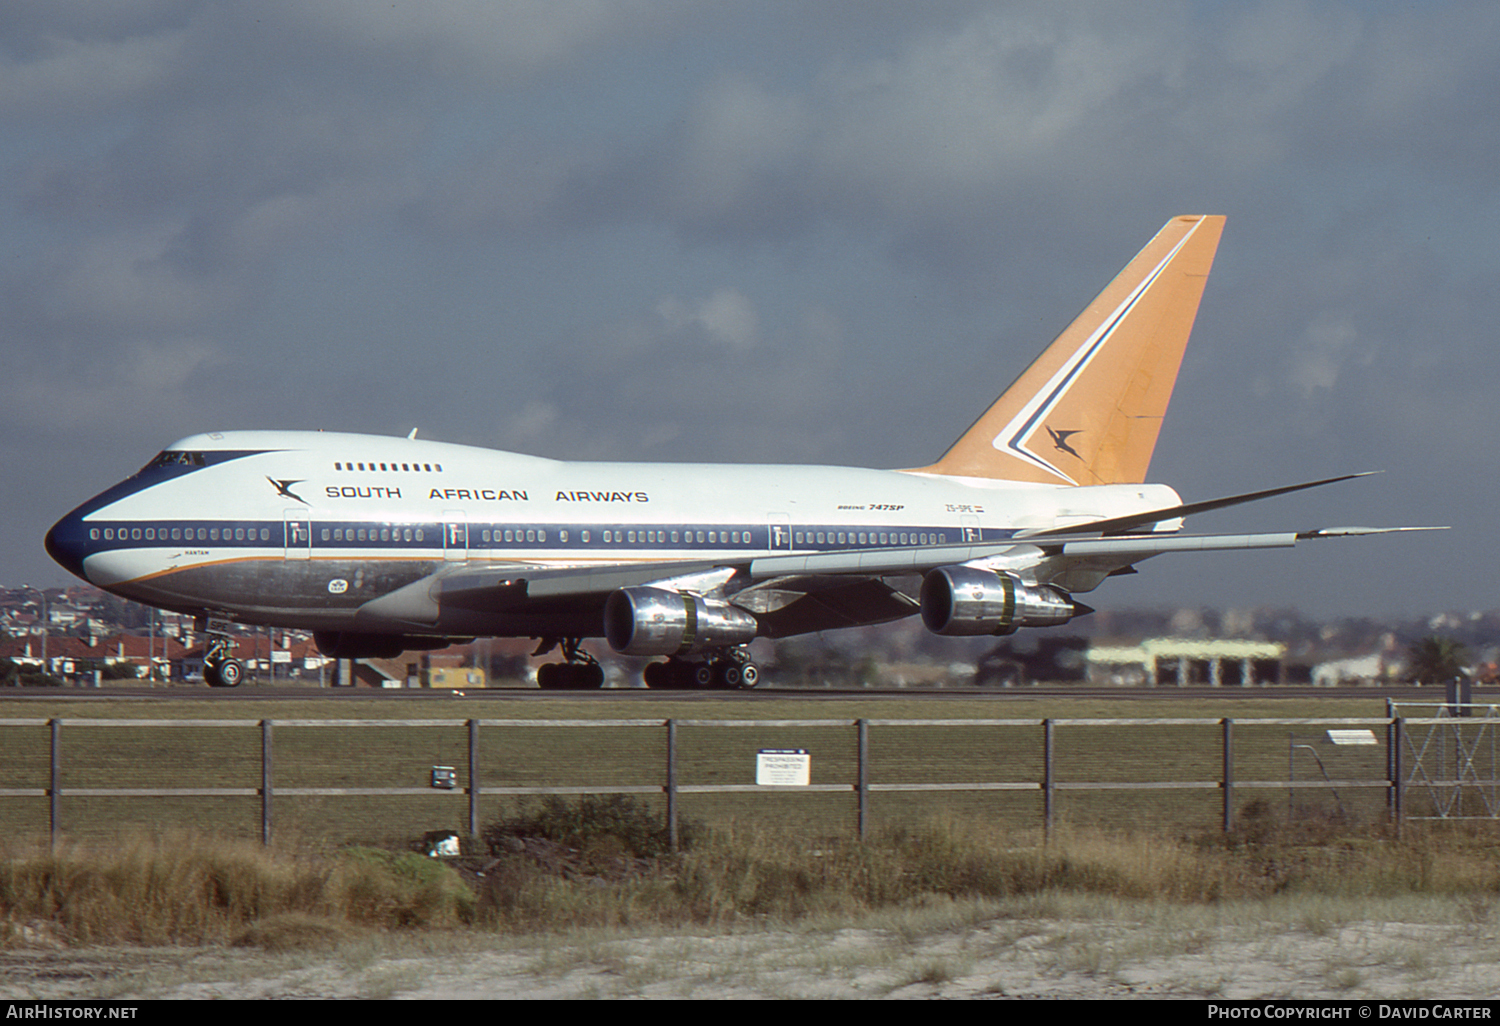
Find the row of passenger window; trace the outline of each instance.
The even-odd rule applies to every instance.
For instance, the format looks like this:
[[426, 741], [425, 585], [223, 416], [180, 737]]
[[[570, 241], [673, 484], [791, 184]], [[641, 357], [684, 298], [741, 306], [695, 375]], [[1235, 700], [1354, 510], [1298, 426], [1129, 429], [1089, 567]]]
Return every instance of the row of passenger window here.
[[[148, 526], [128, 528], [91, 528], [91, 540], [126, 541], [270, 542], [272, 533], [269, 527], [223, 527], [173, 528]], [[600, 530], [602, 544], [664, 544], [751, 545], [755, 542], [751, 531], [681, 530], [652, 529], [642, 530]], [[934, 532], [892, 532], [796, 531], [793, 543], [798, 547], [817, 545], [912, 545], [945, 544], [946, 534]], [[336, 543], [424, 543], [426, 533], [422, 527], [385, 525], [377, 527], [321, 528], [320, 541]], [[477, 531], [482, 545], [548, 542], [548, 530], [535, 528], [485, 529]], [[586, 545], [592, 542], [592, 532], [586, 529], [579, 531], [579, 540]], [[569, 543], [570, 532], [564, 528], [557, 532], [559, 543]], [[442, 541], [440, 531], [434, 541]]]
[[944, 544], [947, 536], [943, 533], [913, 532], [892, 532], [796, 531], [794, 537], [794, 544], [798, 546], [813, 545], [859, 545], [900, 546], [913, 545]]
[[[620, 530], [606, 529], [599, 532], [601, 544], [669, 544], [749, 545], [754, 543], [751, 531]], [[381, 527], [321, 528], [320, 541], [333, 543], [404, 542], [424, 542], [425, 534], [423, 528], [386, 525]], [[491, 529], [475, 529], [475, 541], [482, 545], [529, 543], [546, 543], [550, 537], [546, 528], [523, 528]], [[571, 532], [567, 529], [556, 530], [556, 541], [565, 544], [570, 541]], [[578, 532], [579, 542], [586, 544], [593, 543], [593, 532], [585, 529]]]
[[414, 472], [442, 472], [441, 464], [382, 462], [369, 461], [371, 462], [335, 462], [334, 467], [335, 471], [347, 472], [352, 471], [384, 471], [393, 472], [397, 471]]
[[[420, 543], [425, 541], [425, 530], [421, 527], [397, 527], [386, 525], [379, 528], [321, 528], [321, 540], [325, 542], [395, 542]], [[441, 539], [440, 532], [437, 537]]]
[[[605, 529], [600, 532], [602, 544], [675, 544], [748, 545], [754, 543], [750, 531], [654, 530], [623, 530]], [[591, 531], [586, 529], [579, 532], [581, 541], [588, 544], [592, 541]], [[568, 531], [561, 531], [562, 541], [567, 542]], [[505, 541], [510, 541], [511, 531], [504, 531]], [[486, 531], [484, 535], [487, 542], [490, 532]], [[496, 530], [495, 535], [498, 542], [500, 533]]]
[[257, 540], [267, 543], [271, 538], [271, 529], [266, 527], [208, 528], [173, 528], [148, 526], [129, 528], [90, 528], [90, 540], [150, 541], [253, 542]]

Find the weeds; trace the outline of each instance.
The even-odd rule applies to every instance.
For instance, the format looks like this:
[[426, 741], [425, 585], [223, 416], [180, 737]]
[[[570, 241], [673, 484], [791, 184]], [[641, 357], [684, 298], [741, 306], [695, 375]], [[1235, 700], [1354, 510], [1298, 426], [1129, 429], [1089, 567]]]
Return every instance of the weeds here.
[[[1208, 917], [1237, 903], [1283, 898], [1296, 902], [1301, 928], [1315, 936], [1329, 936], [1347, 923], [1349, 899], [1444, 895], [1475, 925], [1490, 921], [1500, 889], [1500, 839], [1485, 829], [1408, 829], [1400, 839], [1344, 821], [1280, 822], [1268, 809], [1250, 810], [1237, 834], [1199, 838], [1162, 831], [1115, 832], [1058, 828], [1047, 838], [981, 823], [947, 820], [858, 840], [824, 840], [817, 845], [737, 827], [697, 836], [690, 851], [666, 853], [660, 825], [640, 802], [598, 799], [573, 805], [555, 801], [484, 831], [493, 854], [445, 862], [403, 851], [357, 848], [340, 851], [268, 850], [254, 844], [194, 835], [134, 839], [116, 846], [9, 853], [0, 863], [0, 948], [40, 943], [246, 944], [277, 952], [341, 945], [372, 932], [474, 928], [511, 934], [596, 928], [667, 929], [831, 921], [879, 914], [902, 936], [942, 930], [977, 917], [1048, 918], [1066, 897], [1085, 897], [1095, 906], [1155, 901], [1168, 907], [1199, 906]], [[554, 848], [570, 843], [568, 858], [537, 856], [533, 831]], [[629, 872], [606, 871], [623, 861]]]
[[[643, 858], [655, 858], [668, 854], [671, 849], [669, 828], [665, 820], [652, 814], [645, 803], [625, 795], [585, 795], [571, 803], [558, 796], [549, 796], [536, 810], [524, 809], [515, 816], [491, 825], [482, 831], [482, 839], [492, 853], [499, 854], [509, 849], [507, 841], [523, 838], [540, 838], [577, 849]], [[691, 848], [700, 830], [691, 822], [681, 825], [679, 840], [680, 848]]]
[[0, 947], [21, 943], [42, 924], [49, 924], [51, 933], [68, 944], [123, 943], [146, 945], [241, 943], [279, 950], [330, 944], [359, 929], [454, 926], [472, 920], [475, 898], [450, 868], [435, 864], [417, 869], [403, 857], [384, 853], [308, 854], [269, 850], [248, 842], [185, 833], [152, 838], [140, 836], [117, 846], [71, 846], [56, 852], [10, 853], [0, 864]]

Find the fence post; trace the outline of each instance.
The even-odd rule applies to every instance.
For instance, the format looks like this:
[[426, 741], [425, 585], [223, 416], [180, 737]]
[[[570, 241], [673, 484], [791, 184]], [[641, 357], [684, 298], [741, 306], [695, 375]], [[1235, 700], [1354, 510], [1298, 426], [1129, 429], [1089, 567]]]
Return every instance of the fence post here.
[[262, 842], [264, 846], [270, 846], [272, 839], [272, 720], [264, 719], [260, 722], [261, 730], [261, 825]]
[[857, 779], [858, 837], [862, 842], [867, 838], [868, 816], [868, 789], [869, 785], [868, 746], [868, 720], [861, 718], [856, 721], [857, 731]]
[[1390, 783], [1386, 793], [1386, 799], [1388, 818], [1393, 818], [1395, 814], [1395, 786], [1396, 774], [1394, 758], [1396, 753], [1394, 726], [1396, 711], [1393, 700], [1387, 696], [1385, 700], [1387, 722], [1385, 734], [1387, 751], [1386, 762], [1386, 770], [1387, 778]]
[[1043, 799], [1044, 839], [1052, 830], [1054, 817], [1054, 727], [1052, 718], [1043, 719]]
[[478, 736], [479, 720], [471, 718], [467, 722], [468, 764], [468, 833], [470, 837], [478, 837], [478, 807], [480, 788], [478, 764]]
[[1223, 783], [1222, 832], [1229, 833], [1233, 827], [1233, 721], [1230, 717], [1221, 720], [1222, 732]]
[[1391, 764], [1393, 772], [1392, 785], [1393, 796], [1394, 826], [1397, 838], [1401, 837], [1404, 813], [1404, 775], [1401, 752], [1404, 745], [1404, 718], [1394, 717], [1392, 721], [1392, 732], [1393, 738]]
[[60, 719], [53, 718], [49, 720], [50, 742], [49, 807], [49, 845], [52, 851], [56, 851], [60, 814], [59, 798], [60, 778]]
[[665, 721], [666, 729], [666, 780], [667, 816], [669, 835], [669, 850], [674, 853], [678, 852], [679, 840], [678, 823], [677, 758], [676, 743], [677, 725], [674, 719], [669, 718]]

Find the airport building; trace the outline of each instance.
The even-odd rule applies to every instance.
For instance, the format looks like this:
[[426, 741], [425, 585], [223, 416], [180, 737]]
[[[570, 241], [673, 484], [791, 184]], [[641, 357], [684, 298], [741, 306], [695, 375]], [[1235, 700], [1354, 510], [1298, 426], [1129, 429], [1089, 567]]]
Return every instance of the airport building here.
[[1286, 681], [1286, 646], [1281, 643], [1243, 640], [1200, 640], [1167, 637], [1147, 639], [1136, 645], [1092, 645], [1088, 650], [1088, 678], [1091, 683], [1167, 687], [1229, 687], [1282, 684]]

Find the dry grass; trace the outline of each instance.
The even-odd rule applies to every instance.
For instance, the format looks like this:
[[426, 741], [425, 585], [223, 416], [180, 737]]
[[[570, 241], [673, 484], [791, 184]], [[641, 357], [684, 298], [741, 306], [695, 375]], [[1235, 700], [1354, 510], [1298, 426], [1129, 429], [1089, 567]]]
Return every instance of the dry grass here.
[[1411, 828], [1400, 839], [1378, 828], [1333, 820], [1282, 822], [1262, 807], [1234, 835], [1191, 835], [1162, 830], [1057, 829], [1050, 835], [955, 819], [887, 832], [867, 842], [839, 838], [812, 845], [755, 827], [717, 831], [691, 852], [654, 860], [649, 869], [618, 880], [555, 871], [522, 855], [500, 855], [466, 880], [447, 865], [413, 854], [366, 849], [264, 849], [253, 843], [192, 834], [137, 838], [115, 845], [80, 843], [52, 852], [12, 848], [0, 862], [0, 947], [29, 946], [46, 937], [68, 945], [248, 945], [275, 952], [336, 948], [366, 935], [475, 929], [484, 933], [525, 934], [591, 929], [634, 930], [824, 923], [884, 916], [893, 935], [919, 934], [975, 916], [994, 917], [997, 902], [1026, 919], [1042, 918], [1061, 899], [1140, 907], [1221, 909], [1284, 900], [1297, 901], [1302, 929], [1313, 936], [1338, 930], [1360, 900], [1444, 897], [1475, 924], [1488, 922], [1500, 896], [1500, 839], [1491, 828]]
[[80, 844], [54, 851], [13, 849], [0, 864], [0, 947], [21, 942], [39, 931], [72, 945], [99, 944], [163, 945], [252, 943], [280, 949], [331, 943], [361, 929], [457, 926], [473, 917], [473, 895], [450, 869], [418, 857], [356, 851], [325, 855], [266, 850], [252, 843], [194, 834], [174, 834], [157, 837], [140, 836], [116, 845]]
[[1475, 922], [1486, 920], [1500, 890], [1500, 841], [1490, 829], [1409, 829], [1403, 838], [1338, 820], [1278, 822], [1263, 808], [1235, 835], [1186, 835], [1163, 830], [1113, 831], [1062, 828], [1049, 836], [953, 819], [885, 833], [866, 843], [840, 837], [811, 845], [753, 826], [716, 832], [702, 847], [657, 864], [656, 872], [623, 880], [567, 879], [523, 858], [501, 859], [481, 882], [476, 922], [504, 934], [566, 929], [710, 926], [831, 921], [894, 911], [908, 917], [951, 916], [963, 908], [1017, 902], [1039, 917], [1057, 896], [1085, 897], [1100, 902], [1210, 907], [1292, 898], [1300, 900], [1309, 933], [1332, 929], [1327, 902], [1436, 896], [1455, 899]]

